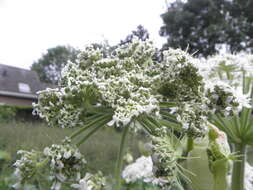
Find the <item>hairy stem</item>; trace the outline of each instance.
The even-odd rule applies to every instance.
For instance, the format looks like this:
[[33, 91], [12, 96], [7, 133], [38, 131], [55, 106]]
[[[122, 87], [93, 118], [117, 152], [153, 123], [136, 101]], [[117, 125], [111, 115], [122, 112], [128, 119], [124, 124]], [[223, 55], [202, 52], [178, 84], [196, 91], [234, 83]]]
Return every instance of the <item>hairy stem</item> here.
[[121, 173], [123, 162], [123, 158], [125, 151], [127, 139], [127, 135], [129, 130], [129, 125], [125, 126], [124, 127], [124, 128], [121, 141], [120, 148], [118, 154], [117, 162], [116, 164], [115, 175], [116, 183], [115, 190], [120, 190], [121, 188]]
[[241, 155], [241, 157], [240, 161], [236, 161], [233, 163], [232, 180], [232, 186], [231, 190], [244, 190], [244, 174], [246, 158], [246, 145], [240, 144], [235, 144], [235, 152], [239, 152], [237, 153]]

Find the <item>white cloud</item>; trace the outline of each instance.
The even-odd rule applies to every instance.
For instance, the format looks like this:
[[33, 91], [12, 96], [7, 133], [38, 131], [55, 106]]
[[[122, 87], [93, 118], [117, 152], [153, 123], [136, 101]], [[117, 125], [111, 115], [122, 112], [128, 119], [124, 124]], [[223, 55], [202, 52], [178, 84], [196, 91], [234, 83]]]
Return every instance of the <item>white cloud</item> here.
[[112, 44], [117, 43], [133, 30], [140, 24], [146, 27], [157, 44], [161, 44], [166, 40], [158, 36], [158, 32], [162, 22], [160, 16], [165, 10], [166, 5], [164, 0], [108, 0], [104, 1], [98, 0], [11, 0], [0, 0], [0, 63], [12, 65], [25, 68], [29, 68], [34, 60], [38, 59], [46, 49], [59, 45], [71, 45], [75, 47], [80, 47], [87, 43], [103, 41], [105, 38]]

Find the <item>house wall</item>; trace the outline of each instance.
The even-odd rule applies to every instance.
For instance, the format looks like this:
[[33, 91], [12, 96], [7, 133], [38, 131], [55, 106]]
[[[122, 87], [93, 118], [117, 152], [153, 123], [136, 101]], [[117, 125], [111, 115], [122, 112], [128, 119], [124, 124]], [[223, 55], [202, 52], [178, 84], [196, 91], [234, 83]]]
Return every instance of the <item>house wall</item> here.
[[11, 105], [29, 106], [31, 106], [33, 102], [36, 102], [36, 99], [20, 98], [14, 97], [4, 96], [0, 95], [0, 103], [3, 103]]

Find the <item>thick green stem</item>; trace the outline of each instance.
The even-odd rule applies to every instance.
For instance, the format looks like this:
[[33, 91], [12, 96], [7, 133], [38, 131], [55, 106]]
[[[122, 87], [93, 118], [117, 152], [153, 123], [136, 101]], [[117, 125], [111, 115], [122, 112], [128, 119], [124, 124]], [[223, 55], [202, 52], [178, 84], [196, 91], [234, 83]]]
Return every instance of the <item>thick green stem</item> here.
[[227, 180], [228, 164], [229, 164], [227, 160], [226, 159], [224, 160], [219, 160], [214, 163], [213, 168], [213, 175], [214, 183], [213, 190], [227, 190]]
[[194, 142], [192, 137], [188, 137], [187, 142], [187, 156], [189, 152], [193, 150], [194, 146]]
[[246, 145], [240, 144], [236, 144], [235, 147], [235, 152], [239, 152], [237, 153], [241, 155], [240, 161], [236, 161], [233, 163], [232, 180], [232, 186], [231, 190], [244, 190], [244, 174], [246, 158]]
[[127, 135], [129, 130], [129, 125], [125, 126], [123, 131], [120, 147], [118, 154], [117, 162], [116, 164], [115, 175], [116, 183], [115, 190], [120, 190], [121, 186], [121, 173], [123, 162], [123, 158], [125, 151], [127, 139]]

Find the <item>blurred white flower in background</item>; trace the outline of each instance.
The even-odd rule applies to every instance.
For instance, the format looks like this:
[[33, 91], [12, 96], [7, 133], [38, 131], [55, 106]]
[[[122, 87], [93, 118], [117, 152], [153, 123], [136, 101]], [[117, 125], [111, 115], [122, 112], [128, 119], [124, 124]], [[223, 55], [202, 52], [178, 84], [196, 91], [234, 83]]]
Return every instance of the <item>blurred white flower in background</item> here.
[[133, 183], [140, 180], [146, 183], [151, 183], [155, 185], [161, 185], [161, 186], [166, 183], [167, 183], [167, 180], [160, 178], [156, 178], [153, 173], [153, 164], [151, 156], [145, 157], [146, 156], [141, 156], [133, 163], [125, 167], [125, 168], [122, 173], [122, 177], [126, 182], [127, 183]]

